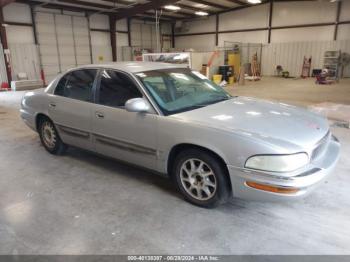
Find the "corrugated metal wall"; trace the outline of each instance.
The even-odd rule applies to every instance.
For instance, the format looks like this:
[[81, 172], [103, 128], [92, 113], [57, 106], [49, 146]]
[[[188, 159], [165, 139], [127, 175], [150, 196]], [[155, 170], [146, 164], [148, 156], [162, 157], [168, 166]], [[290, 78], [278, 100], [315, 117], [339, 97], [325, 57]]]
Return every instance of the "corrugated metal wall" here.
[[[329, 41], [307, 42], [278, 43], [267, 44], [263, 46], [262, 59], [262, 71], [263, 75], [271, 76], [276, 74], [275, 70], [277, 65], [281, 65], [285, 71], [289, 71], [290, 75], [295, 77], [300, 76], [302, 68], [303, 60], [304, 55], [308, 57], [312, 56], [312, 60], [311, 69], [321, 69], [323, 66], [323, 56], [325, 51], [332, 50], [340, 50], [349, 54], [350, 54], [350, 40], [341, 40], [339, 41]], [[350, 64], [344, 69], [344, 77], [350, 77]]]
[[1, 42], [0, 45], [0, 85], [3, 82], [7, 82], [7, 78], [6, 67], [4, 57], [3, 48]]
[[10, 54], [11, 52], [12, 72], [12, 76], [13, 80], [17, 80], [18, 73], [22, 72], [26, 73], [29, 79], [40, 79], [40, 67], [38, 50], [38, 46], [31, 44], [17, 44], [11, 43], [13, 44], [9, 44]]
[[88, 22], [86, 17], [56, 14], [52, 13], [36, 12], [35, 19], [37, 30], [42, 64], [45, 76], [47, 82], [51, 81], [57, 74], [75, 66], [90, 63], [91, 52], [89, 42], [89, 35]]

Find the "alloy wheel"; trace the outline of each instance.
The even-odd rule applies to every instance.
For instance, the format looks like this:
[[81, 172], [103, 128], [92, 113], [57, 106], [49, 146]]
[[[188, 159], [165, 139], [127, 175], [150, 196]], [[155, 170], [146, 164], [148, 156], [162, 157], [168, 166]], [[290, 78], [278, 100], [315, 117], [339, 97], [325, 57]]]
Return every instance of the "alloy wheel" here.
[[216, 178], [214, 173], [208, 164], [201, 160], [192, 158], [185, 161], [182, 165], [180, 171], [180, 176], [181, 182], [184, 188], [189, 195], [194, 198], [198, 200], [204, 201], [210, 199], [215, 195], [217, 188], [217, 183]]

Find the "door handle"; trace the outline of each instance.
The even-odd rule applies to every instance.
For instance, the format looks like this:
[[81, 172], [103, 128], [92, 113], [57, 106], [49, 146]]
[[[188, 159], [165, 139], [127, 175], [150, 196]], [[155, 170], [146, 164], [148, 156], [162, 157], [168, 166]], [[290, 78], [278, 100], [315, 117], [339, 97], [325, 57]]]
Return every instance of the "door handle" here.
[[95, 112], [96, 117], [99, 118], [104, 118], [104, 114], [100, 112]]
[[49, 105], [50, 107], [55, 108], [56, 106], [56, 104], [52, 102], [50, 102]]

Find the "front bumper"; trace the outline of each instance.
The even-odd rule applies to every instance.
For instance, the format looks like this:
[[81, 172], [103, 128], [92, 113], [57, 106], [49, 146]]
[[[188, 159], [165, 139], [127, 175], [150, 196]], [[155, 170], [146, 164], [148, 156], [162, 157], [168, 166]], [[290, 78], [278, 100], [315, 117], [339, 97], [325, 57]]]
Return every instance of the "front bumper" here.
[[[320, 184], [320, 182], [332, 172], [339, 158], [340, 152], [340, 145], [336, 138], [332, 137], [329, 142], [324, 152], [321, 156], [310, 163], [306, 168], [301, 171], [294, 172], [290, 174], [286, 174], [282, 177], [277, 173], [272, 173], [264, 172], [243, 168], [239, 168], [228, 165], [228, 166], [232, 187], [233, 196], [244, 199], [264, 201], [276, 201], [292, 199], [304, 197]], [[277, 193], [251, 187], [247, 185], [247, 182], [251, 182], [272, 187], [287, 189], [296, 189], [296, 192], [290, 193]]]

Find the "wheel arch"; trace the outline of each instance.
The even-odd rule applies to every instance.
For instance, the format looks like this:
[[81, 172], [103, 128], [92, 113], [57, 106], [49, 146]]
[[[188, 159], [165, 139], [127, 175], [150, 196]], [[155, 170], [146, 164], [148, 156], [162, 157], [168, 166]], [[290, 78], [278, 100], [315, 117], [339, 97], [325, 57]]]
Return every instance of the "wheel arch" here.
[[226, 162], [222, 156], [216, 152], [211, 149], [207, 148], [207, 147], [189, 143], [183, 143], [175, 145], [174, 145], [169, 152], [167, 159], [167, 167], [166, 165], [168, 175], [172, 177], [172, 173], [171, 171], [172, 169], [177, 155], [184, 150], [195, 149], [201, 150], [206, 152], [212, 155], [221, 163], [223, 167], [226, 172], [225, 175], [226, 175], [229, 182], [230, 189], [232, 189], [232, 185], [227, 166]]
[[35, 120], [35, 127], [38, 132], [39, 130], [39, 125], [41, 120], [45, 119], [45, 118], [50, 120], [51, 121], [52, 121], [49, 116], [43, 113], [38, 113], [37, 115], [36, 113]]

